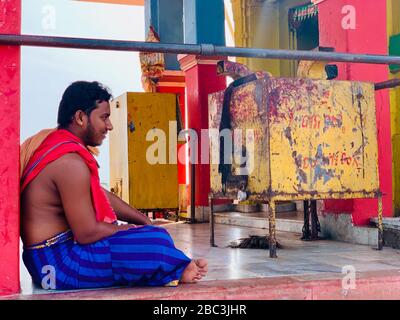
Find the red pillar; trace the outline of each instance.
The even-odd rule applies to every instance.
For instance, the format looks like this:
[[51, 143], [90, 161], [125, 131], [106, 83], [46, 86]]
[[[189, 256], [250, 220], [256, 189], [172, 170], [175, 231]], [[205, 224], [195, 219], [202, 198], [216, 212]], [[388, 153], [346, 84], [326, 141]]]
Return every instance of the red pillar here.
[[[195, 130], [198, 136], [198, 164], [196, 167], [195, 194], [196, 218], [208, 220], [207, 212], [203, 209], [208, 206], [208, 196], [210, 189], [210, 168], [209, 164], [201, 163], [200, 156], [202, 152], [208, 152], [209, 145], [201, 145], [201, 129], [208, 129], [208, 94], [226, 89], [226, 80], [225, 76], [218, 76], [216, 65], [217, 61], [224, 60], [226, 57], [203, 57], [191, 55], [179, 55], [178, 58], [182, 69], [185, 73], [186, 85], [186, 95], [188, 127]], [[207, 150], [203, 150], [205, 147]]]
[[[185, 77], [184, 72], [180, 71], [172, 70], [165, 70], [162, 77], [157, 83], [157, 92], [162, 93], [173, 93], [177, 95], [182, 119], [182, 125], [184, 129], [185, 111]], [[178, 161], [178, 184], [186, 184], [186, 173], [185, 164]], [[180, 143], [178, 146], [178, 152], [184, 146]]]
[[[165, 70], [162, 77], [157, 83], [157, 92], [164, 93], [172, 93], [177, 94], [181, 115], [182, 125], [182, 129], [186, 128], [185, 127], [185, 75], [183, 71], [177, 70]], [[188, 196], [187, 188], [186, 173], [186, 164], [179, 161], [177, 162], [178, 170], [178, 179], [180, 199], [181, 199], [180, 204], [185, 211], [188, 205], [186, 200]], [[181, 142], [178, 142], [177, 150], [179, 155], [180, 150], [185, 148], [185, 144]]]
[[[320, 46], [333, 47], [338, 52], [377, 54], [388, 55], [386, 1], [366, 0], [326, 0], [319, 4], [319, 14]], [[388, 90], [381, 90], [376, 93], [376, 112], [378, 139], [378, 165], [380, 180], [380, 188], [383, 194], [383, 216], [392, 216], [392, 167], [391, 160], [392, 156], [390, 130], [390, 102]], [[325, 201], [325, 210], [330, 211], [351, 211], [355, 225], [365, 225], [369, 223], [369, 218], [377, 215], [377, 199], [357, 199], [346, 201]], [[388, 80], [388, 67], [384, 65], [338, 63], [339, 69], [339, 79], [378, 82]], [[355, 18], [356, 24], [354, 29], [343, 27], [343, 19], [351, 19]], [[354, 11], [355, 16], [351, 17]]]
[[[0, 295], [5, 295], [18, 293], [20, 289], [19, 284], [19, 152], [20, 130], [20, 47], [0, 46], [0, 125], [0, 153], [2, 156], [0, 163]], [[21, 22], [21, 0], [4, 0], [0, 2], [0, 33], [5, 34], [20, 34]]]

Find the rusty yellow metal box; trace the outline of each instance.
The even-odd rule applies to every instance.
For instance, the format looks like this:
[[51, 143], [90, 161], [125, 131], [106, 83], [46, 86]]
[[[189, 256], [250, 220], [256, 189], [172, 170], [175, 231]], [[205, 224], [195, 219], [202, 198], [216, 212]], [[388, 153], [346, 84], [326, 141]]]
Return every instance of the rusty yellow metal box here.
[[[269, 201], [272, 210], [276, 201], [287, 200], [370, 198], [379, 196], [378, 159], [374, 83], [288, 78], [262, 78], [237, 87], [232, 91], [229, 103], [223, 103], [224, 91], [209, 95], [210, 154], [215, 163], [211, 163], [211, 198], [237, 198], [240, 188], [248, 192], [249, 199]], [[229, 130], [233, 146], [228, 151], [233, 154], [228, 165], [220, 145], [229, 139], [229, 133], [221, 134], [220, 129]], [[269, 222], [274, 224], [274, 211]], [[219, 134], [219, 137], [213, 137], [213, 132]], [[228, 110], [223, 111], [223, 104]]]
[[177, 138], [176, 132], [171, 134], [170, 130], [176, 124], [177, 116], [176, 95], [164, 93], [142, 93], [128, 92], [112, 100], [111, 106], [111, 120], [114, 128], [110, 133], [110, 186], [113, 192], [131, 205], [139, 209], [147, 211], [159, 209], [178, 209], [178, 183], [177, 162], [170, 159], [171, 146], [176, 146]]

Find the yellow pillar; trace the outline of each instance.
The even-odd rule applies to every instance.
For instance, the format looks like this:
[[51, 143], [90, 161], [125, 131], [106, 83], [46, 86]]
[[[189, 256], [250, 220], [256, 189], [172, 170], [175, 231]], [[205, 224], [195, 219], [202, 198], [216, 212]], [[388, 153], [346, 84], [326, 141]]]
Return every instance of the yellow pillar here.
[[[290, 39], [291, 35], [290, 35], [288, 19], [288, 13], [289, 9], [298, 6], [302, 5], [307, 1], [301, 0], [282, 0], [278, 1], [279, 5], [279, 49], [297, 49], [296, 37]], [[280, 76], [285, 77], [295, 77], [297, 70], [297, 63], [292, 60], [279, 60], [280, 66]], [[292, 42], [292, 45], [289, 43]]]
[[[272, 2], [256, 0], [231, 0], [232, 4], [233, 15], [235, 26], [235, 45], [240, 47], [265, 48], [275, 49], [279, 48], [279, 4], [276, 2]], [[280, 76], [280, 65], [279, 60], [271, 60], [251, 58], [237, 58], [237, 62], [247, 65], [251, 71], [269, 71], [275, 76]]]
[[[290, 36], [288, 24], [288, 12], [290, 8], [304, 4], [304, 0], [282, 0], [278, 1], [262, 0], [231, 0], [235, 27], [234, 37], [236, 46], [243, 47], [259, 48], [278, 49], [291, 49], [289, 42]], [[249, 58], [237, 58], [237, 62], [247, 65], [251, 71], [259, 71], [259, 70], [271, 72], [273, 76], [277, 77], [282, 76], [295, 76], [295, 68], [291, 61], [285, 60], [273, 60]]]

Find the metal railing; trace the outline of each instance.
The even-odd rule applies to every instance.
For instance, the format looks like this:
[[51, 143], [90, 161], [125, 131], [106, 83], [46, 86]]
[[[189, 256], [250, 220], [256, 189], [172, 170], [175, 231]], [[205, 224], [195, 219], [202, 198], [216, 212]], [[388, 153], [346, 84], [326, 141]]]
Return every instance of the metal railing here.
[[147, 42], [81, 38], [28, 35], [0, 34], [0, 45], [36, 46], [47, 47], [105, 50], [147, 52], [153, 52], [183, 54], [189, 54], [207, 56], [230, 56], [272, 59], [301, 60], [360, 63], [400, 65], [400, 56], [394, 56], [329, 52], [315, 51], [284, 50], [276, 49], [249, 48], [218, 46], [210, 44], [178, 44]]

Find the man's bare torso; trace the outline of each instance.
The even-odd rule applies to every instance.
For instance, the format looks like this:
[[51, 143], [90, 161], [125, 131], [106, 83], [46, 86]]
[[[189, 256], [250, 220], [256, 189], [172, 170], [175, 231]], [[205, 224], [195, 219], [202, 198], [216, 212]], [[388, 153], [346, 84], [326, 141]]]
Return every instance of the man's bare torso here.
[[38, 243], [50, 238], [70, 228], [66, 220], [59, 193], [55, 184], [52, 178], [60, 167], [61, 162], [67, 160], [72, 154], [67, 154], [46, 166], [38, 175], [25, 189], [21, 196], [21, 236], [25, 245], [30, 245]]

